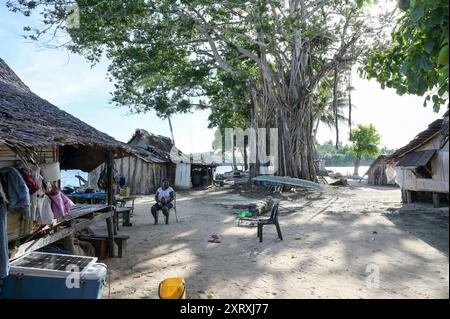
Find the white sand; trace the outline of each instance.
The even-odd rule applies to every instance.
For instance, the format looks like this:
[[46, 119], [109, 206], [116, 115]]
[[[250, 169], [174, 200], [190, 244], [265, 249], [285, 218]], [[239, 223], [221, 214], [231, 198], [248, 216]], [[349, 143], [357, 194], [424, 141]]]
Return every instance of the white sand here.
[[[399, 188], [355, 186], [359, 187], [328, 187], [328, 191], [322, 194], [312, 193], [294, 201], [282, 200], [281, 205], [295, 211], [280, 210], [280, 223], [284, 240], [279, 242], [274, 226], [265, 226], [264, 231], [264, 240], [261, 244], [256, 237], [256, 228], [237, 227], [237, 221], [232, 213], [235, 209], [225, 208], [222, 204], [248, 203], [253, 200], [239, 195], [227, 188], [218, 188], [206, 191], [186, 191], [178, 193], [178, 213], [181, 222], [176, 223], [173, 214], [169, 225], [154, 225], [149, 211], [153, 196], [145, 197], [137, 201], [132, 227], [121, 227], [120, 232], [129, 234], [127, 255], [123, 259], [115, 258], [107, 261], [111, 277], [110, 298], [157, 298], [158, 285], [165, 277], [182, 276], [187, 282], [187, 298], [449, 298], [448, 221], [448, 208], [436, 210], [426, 208], [397, 210], [401, 207]], [[375, 284], [367, 285], [366, 265], [379, 270], [379, 287]], [[208, 243], [211, 234], [218, 234], [222, 242], [218, 244]], [[104, 291], [104, 298], [108, 298], [108, 286]]]

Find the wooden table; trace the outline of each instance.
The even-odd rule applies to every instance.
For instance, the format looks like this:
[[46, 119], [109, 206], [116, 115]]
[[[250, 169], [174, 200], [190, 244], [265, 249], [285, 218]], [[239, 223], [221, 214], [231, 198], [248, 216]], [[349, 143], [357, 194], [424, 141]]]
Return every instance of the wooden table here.
[[130, 217], [132, 217], [134, 212], [134, 201], [139, 198], [141, 198], [141, 196], [132, 195], [130, 196], [119, 196], [116, 200], [117, 203], [120, 203], [120, 207], [126, 207], [126, 203], [131, 202], [132, 203], [130, 209], [131, 207], [131, 213]]
[[37, 250], [71, 235], [97, 222], [105, 220], [107, 224], [110, 257], [114, 257], [114, 232], [113, 225], [114, 209], [110, 206], [102, 204], [97, 204], [93, 205], [89, 204], [77, 204], [76, 206], [72, 207], [68, 215], [59, 220], [56, 224], [51, 226], [49, 234], [33, 239], [29, 239], [18, 247], [14, 255], [14, 259], [22, 256], [27, 253]]

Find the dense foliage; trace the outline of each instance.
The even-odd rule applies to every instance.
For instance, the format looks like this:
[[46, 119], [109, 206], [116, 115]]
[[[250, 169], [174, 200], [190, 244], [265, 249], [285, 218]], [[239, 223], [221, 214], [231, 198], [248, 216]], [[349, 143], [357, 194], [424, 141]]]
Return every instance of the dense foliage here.
[[425, 96], [424, 107], [430, 100], [436, 113], [442, 105], [448, 103], [449, 79], [449, 0], [399, 0], [399, 8], [403, 11], [397, 25], [392, 34], [392, 41], [386, 46], [374, 47], [372, 53], [367, 58], [362, 69], [369, 79], [374, 78], [381, 83], [382, 88], [387, 87], [396, 89], [398, 95], [411, 94]]
[[[350, 150], [350, 146], [339, 143], [339, 147], [337, 150], [332, 140], [319, 144], [321, 143], [316, 144], [317, 155], [319, 160], [324, 160], [326, 166], [353, 166], [356, 160], [356, 156]], [[371, 164], [376, 157], [376, 156], [363, 155], [361, 159], [361, 165], [367, 166]], [[383, 147], [380, 151], [381, 154], [386, 155], [392, 154], [396, 150]]]
[[[138, 112], [153, 110], [162, 118], [173, 113], [188, 112], [197, 109], [211, 109], [210, 125], [221, 128], [229, 126], [277, 127], [279, 141], [277, 174], [314, 180], [316, 176], [314, 165], [315, 154], [313, 133], [317, 118], [324, 118], [324, 112], [314, 110], [316, 91], [325, 78], [332, 78], [332, 111], [338, 128], [338, 92], [343, 73], [348, 71], [370, 48], [378, 43], [378, 39], [390, 22], [383, 14], [376, 14], [368, 7], [373, 1], [355, 0], [222, 0], [76, 0], [47, 0], [43, 1], [21, 0], [9, 0], [9, 9], [29, 15], [33, 11], [41, 11], [45, 28], [35, 31], [28, 29], [31, 39], [40, 39], [60, 33], [71, 36], [69, 41], [60, 45], [84, 56], [94, 63], [106, 55], [110, 62], [109, 73], [115, 85], [112, 101]], [[73, 13], [66, 9], [75, 3], [79, 14], [79, 24], [74, 27], [67, 24], [67, 18]], [[258, 174], [258, 162], [251, 174]]]

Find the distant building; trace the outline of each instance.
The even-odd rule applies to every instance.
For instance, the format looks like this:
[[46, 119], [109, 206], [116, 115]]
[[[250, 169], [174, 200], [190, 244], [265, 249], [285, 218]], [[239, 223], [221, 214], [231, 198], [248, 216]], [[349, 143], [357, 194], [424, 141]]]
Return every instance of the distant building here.
[[393, 165], [386, 162], [386, 155], [381, 155], [375, 159], [367, 171], [363, 176], [368, 176], [367, 180], [369, 185], [396, 185], [396, 173], [395, 169]]
[[443, 118], [437, 120], [430, 124], [428, 128], [419, 134], [408, 144], [386, 158], [387, 163], [395, 165], [396, 175], [396, 183], [399, 184], [402, 190], [402, 201], [409, 203], [416, 201], [429, 201], [433, 200], [434, 206], [440, 206], [440, 202], [443, 200], [448, 202], [449, 188], [449, 145], [448, 122], [448, 110]]
[[[131, 194], [153, 194], [159, 186], [162, 179], [165, 178], [169, 179], [171, 185], [180, 188], [186, 188], [206, 186], [212, 185], [216, 167], [217, 165], [213, 163], [206, 163], [200, 160], [194, 160], [174, 146], [170, 138], [150, 133], [143, 129], [137, 129], [128, 143], [140, 156], [131, 156], [122, 158], [115, 161], [115, 167], [117, 174], [125, 177], [126, 183], [129, 188]], [[95, 182], [89, 184], [94, 184], [100, 173], [102, 168], [100, 167], [90, 173], [90, 178]]]

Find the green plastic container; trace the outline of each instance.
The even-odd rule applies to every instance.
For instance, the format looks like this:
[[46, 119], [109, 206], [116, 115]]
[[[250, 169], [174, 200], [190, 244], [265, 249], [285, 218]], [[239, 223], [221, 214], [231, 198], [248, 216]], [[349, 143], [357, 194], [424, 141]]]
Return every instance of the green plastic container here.
[[238, 218], [241, 218], [252, 217], [252, 213], [251, 212], [246, 210], [247, 211], [241, 211], [236, 213]]

